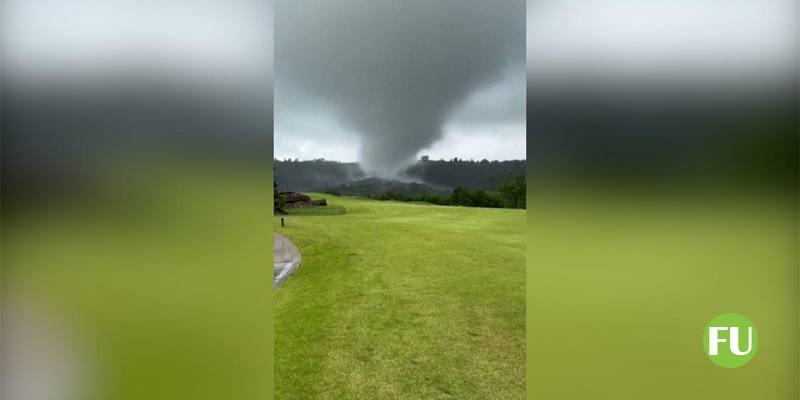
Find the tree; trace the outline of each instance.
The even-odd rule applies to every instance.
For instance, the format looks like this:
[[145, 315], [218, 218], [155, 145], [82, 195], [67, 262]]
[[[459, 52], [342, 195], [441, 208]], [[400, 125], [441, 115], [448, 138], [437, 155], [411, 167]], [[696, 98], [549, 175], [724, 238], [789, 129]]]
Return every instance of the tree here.
[[511, 208], [518, 208], [522, 209], [526, 208], [526, 183], [525, 176], [520, 174], [515, 174], [502, 180], [498, 186], [498, 190], [501, 194], [504, 207]]
[[453, 189], [452, 196], [452, 205], [468, 206], [472, 205], [471, 204], [471, 195], [469, 191], [466, 187], [460, 185]]
[[473, 194], [472, 198], [471, 205], [475, 207], [492, 207], [491, 201], [487, 194], [483, 191], [479, 190]]

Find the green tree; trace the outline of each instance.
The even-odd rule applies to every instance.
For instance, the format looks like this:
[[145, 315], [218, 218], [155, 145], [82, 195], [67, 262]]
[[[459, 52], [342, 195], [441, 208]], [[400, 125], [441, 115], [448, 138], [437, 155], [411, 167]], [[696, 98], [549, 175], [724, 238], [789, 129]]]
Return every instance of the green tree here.
[[464, 186], [460, 185], [453, 189], [452, 196], [452, 204], [454, 205], [467, 206], [471, 206], [471, 194], [468, 189]]
[[515, 174], [503, 179], [498, 186], [498, 190], [501, 194], [504, 207], [509, 208], [517, 208], [522, 209], [526, 208], [526, 183], [525, 176], [520, 174]]

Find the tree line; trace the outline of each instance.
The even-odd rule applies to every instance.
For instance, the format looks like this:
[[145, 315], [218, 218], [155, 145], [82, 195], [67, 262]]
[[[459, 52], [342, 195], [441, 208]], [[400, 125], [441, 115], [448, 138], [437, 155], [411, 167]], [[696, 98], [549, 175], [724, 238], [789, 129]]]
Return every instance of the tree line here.
[[[507, 160], [501, 161], [452, 159], [448, 160], [432, 160], [424, 156], [399, 174], [398, 181], [408, 181], [422, 183], [435, 188], [435, 192], [448, 192], [459, 186], [463, 186], [471, 191], [494, 191], [503, 178], [516, 174], [525, 174], [527, 165], [525, 160]], [[321, 159], [309, 160], [274, 160], [275, 178], [281, 182], [283, 190], [301, 191], [321, 191], [327, 189], [340, 189], [344, 192], [358, 186], [358, 190], [368, 190], [368, 193], [355, 193], [361, 195], [377, 195], [389, 191], [397, 191], [407, 195], [417, 195], [411, 189], [417, 190], [417, 187], [402, 187], [373, 181], [357, 182], [368, 178], [358, 164], [353, 162], [340, 162]]]
[[424, 202], [439, 205], [448, 205], [470, 207], [526, 209], [526, 183], [525, 176], [521, 174], [515, 174], [505, 178], [499, 183], [494, 191], [486, 191], [482, 190], [472, 191], [462, 185], [455, 187], [450, 194], [439, 194], [433, 193], [429, 194], [407, 195], [397, 191], [387, 191], [379, 195], [370, 197], [377, 200], [389, 200], [409, 202]]

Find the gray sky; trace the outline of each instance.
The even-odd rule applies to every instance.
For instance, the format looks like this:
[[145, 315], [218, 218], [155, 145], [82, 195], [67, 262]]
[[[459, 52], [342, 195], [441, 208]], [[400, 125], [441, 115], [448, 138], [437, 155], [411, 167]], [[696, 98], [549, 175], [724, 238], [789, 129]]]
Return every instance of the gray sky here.
[[604, 82], [608, 85], [630, 84], [646, 88], [662, 84], [698, 85], [707, 87], [736, 85], [745, 81], [771, 80], [778, 75], [796, 75], [797, 39], [797, 2], [792, 0], [537, 0], [528, 2], [526, 35], [528, 80], [535, 84], [560, 84], [576, 77]]
[[79, 165], [90, 165], [89, 158], [110, 158], [119, 152], [176, 154], [180, 157], [250, 157], [268, 160], [272, 152], [270, 131], [272, 126], [272, 7], [269, 1], [259, 0], [6, 0], [0, 18], [3, 69], [4, 119], [10, 129], [3, 132], [5, 142], [13, 143], [14, 152], [3, 161], [13, 160], [14, 170], [43, 170], [58, 171]]
[[525, 68], [525, 22], [524, 1], [444, 0], [371, 1], [349, 0], [301, 0], [278, 2], [275, 12], [275, 91], [276, 113], [275, 158], [322, 158], [360, 162], [367, 171], [376, 175], [391, 176], [423, 153], [435, 158], [516, 159], [525, 158]]
[[97, 71], [122, 72], [132, 64], [136, 67], [178, 78], [199, 80], [206, 79], [244, 80], [271, 74], [272, 62], [264, 56], [272, 49], [272, 8], [268, 2], [256, 0], [9, 0], [4, 2], [2, 31], [6, 65], [29, 74], [91, 74]]
[[[381, 145], [392, 150], [392, 158], [381, 153], [382, 160], [427, 154], [434, 158], [501, 159], [525, 158], [525, 80], [519, 60], [523, 57], [516, 37], [527, 23], [527, 87], [555, 91], [560, 87], [585, 84], [650, 91], [687, 87], [697, 90], [733, 89], [795, 74], [797, 9], [794, 0], [540, 0], [528, 2], [524, 21], [514, 16], [525, 6], [517, 2], [443, 1], [432, 7], [428, 1], [402, 2], [337, 0], [322, 8], [316, 0], [279, 3], [276, 13], [276, 158], [323, 158], [356, 161], [376, 152]], [[457, 53], [446, 53], [449, 48], [498, 31], [505, 30], [504, 41], [484, 41], [490, 49], [467, 45]], [[430, 86], [438, 79], [454, 89], [442, 96], [432, 96], [413, 83]], [[382, 118], [364, 122], [365, 114], [396, 111], [397, 120], [379, 129]], [[489, 58], [497, 62], [471, 69], [476, 60]], [[438, 110], [417, 123], [415, 113], [423, 114], [432, 107]], [[445, 62], [435, 58], [442, 53], [449, 54]], [[408, 130], [423, 130], [422, 135], [408, 134]], [[396, 142], [383, 137], [406, 138]], [[484, 18], [475, 18], [476, 13], [484, 13]], [[282, 62], [287, 73], [280, 72]]]
[[[431, 145], [417, 151], [416, 156], [428, 155], [433, 159], [450, 159], [454, 157], [465, 159], [525, 159], [525, 90], [524, 71], [512, 70], [495, 83], [473, 93], [454, 110], [443, 127], [441, 137]], [[274, 146], [275, 157], [279, 159], [292, 158], [306, 159], [321, 158], [343, 161], [359, 161], [360, 135], [342, 125], [334, 114], [311, 105], [296, 111], [280, 108], [276, 115], [276, 126]]]
[[[424, 153], [434, 158], [512, 159], [525, 157], [525, 87], [526, 39], [528, 85], [560, 85], [566, 80], [587, 79], [614, 84], [620, 82], [642, 88], [676, 81], [701, 87], [770, 79], [781, 74], [796, 75], [797, 37], [797, 8], [795, 0], [535, 0], [526, 7], [523, 0], [291, 0], [275, 5], [276, 105], [274, 157], [281, 158], [360, 160], [367, 156], [372, 164], [386, 163], [390, 169]], [[193, 90], [185, 101], [212, 98], [233, 105], [226, 97], [248, 91], [264, 93], [271, 73], [272, 6], [260, 0], [10, 0], [5, 2], [2, 25], [4, 72], [9, 82], [62, 76], [65, 82], [98, 81], [101, 75], [112, 81], [152, 77]]]

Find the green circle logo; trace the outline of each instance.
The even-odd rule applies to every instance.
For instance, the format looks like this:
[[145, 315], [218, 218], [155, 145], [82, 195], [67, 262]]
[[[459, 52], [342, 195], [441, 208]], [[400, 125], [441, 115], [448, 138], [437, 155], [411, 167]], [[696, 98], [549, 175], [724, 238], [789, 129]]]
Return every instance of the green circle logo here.
[[709, 322], [705, 329], [703, 340], [703, 345], [705, 353], [712, 362], [723, 368], [738, 368], [748, 363], [756, 354], [758, 347], [758, 334], [751, 321], [742, 315], [734, 313], [726, 313], [717, 316]]

